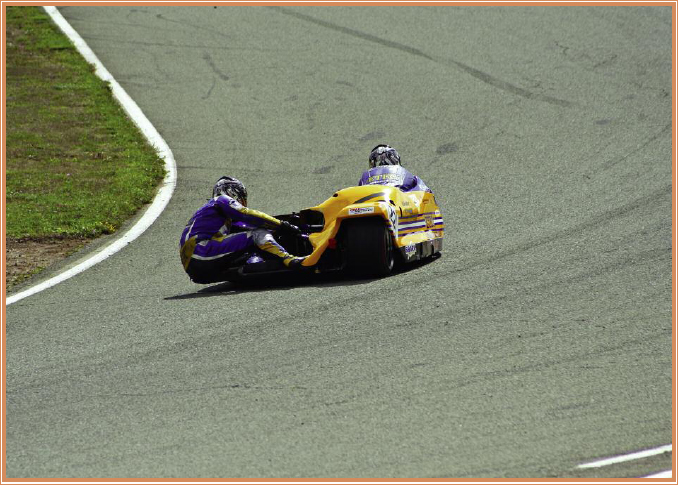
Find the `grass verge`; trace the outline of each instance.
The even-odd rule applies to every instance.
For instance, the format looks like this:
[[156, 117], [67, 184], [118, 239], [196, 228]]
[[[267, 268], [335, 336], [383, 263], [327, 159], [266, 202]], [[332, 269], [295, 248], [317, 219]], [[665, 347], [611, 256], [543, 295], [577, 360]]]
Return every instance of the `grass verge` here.
[[[159, 183], [165, 175], [163, 162], [114, 99], [107, 84], [94, 75], [92, 66], [87, 63], [41, 8], [29, 6], [7, 6], [6, 11], [6, 222], [8, 272], [12, 267], [11, 247], [25, 242], [69, 240], [67, 253], [73, 251], [73, 240], [85, 241], [115, 231], [143, 205], [152, 201]], [[24, 268], [21, 279], [34, 272], [36, 268]]]

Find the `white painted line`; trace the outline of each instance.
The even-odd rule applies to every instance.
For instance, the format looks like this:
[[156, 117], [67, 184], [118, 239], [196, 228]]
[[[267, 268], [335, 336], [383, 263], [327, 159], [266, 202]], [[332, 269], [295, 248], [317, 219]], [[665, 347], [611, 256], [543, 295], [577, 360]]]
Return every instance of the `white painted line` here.
[[642, 478], [672, 478], [672, 470], [669, 470], [662, 472], [644, 477]]
[[85, 270], [107, 258], [120, 250], [139, 236], [159, 217], [171, 198], [176, 184], [176, 166], [173, 154], [165, 141], [146, 117], [138, 106], [129, 96], [102, 64], [93, 52], [81, 37], [62, 16], [54, 6], [44, 6], [45, 10], [59, 27], [70, 39], [81, 54], [87, 61], [95, 66], [95, 74], [105, 81], [109, 82], [114, 96], [154, 148], [160, 157], [164, 159], [165, 167], [167, 173], [155, 198], [142, 217], [123, 235], [85, 261], [59, 274], [54, 277], [7, 298], [5, 302], [7, 306], [29, 296], [51, 287]]
[[629, 454], [613, 457], [579, 465], [578, 468], [594, 468], [601, 467], [618, 463], [640, 459], [664, 453], [672, 451], [672, 445], [666, 445], [660, 447], [641, 451]]

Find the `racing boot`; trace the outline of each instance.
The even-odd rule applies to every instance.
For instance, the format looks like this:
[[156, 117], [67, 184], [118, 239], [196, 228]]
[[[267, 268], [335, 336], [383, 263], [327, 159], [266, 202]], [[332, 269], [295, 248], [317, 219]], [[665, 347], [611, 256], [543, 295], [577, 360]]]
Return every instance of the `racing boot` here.
[[306, 257], [298, 257], [290, 254], [276, 241], [270, 232], [260, 229], [259, 230], [253, 231], [254, 241], [257, 246], [262, 250], [281, 258], [283, 265], [291, 269], [297, 269], [302, 268], [301, 263]]
[[283, 259], [283, 264], [287, 267], [293, 270], [302, 270], [306, 268], [302, 264], [306, 257], [300, 257], [289, 255]]

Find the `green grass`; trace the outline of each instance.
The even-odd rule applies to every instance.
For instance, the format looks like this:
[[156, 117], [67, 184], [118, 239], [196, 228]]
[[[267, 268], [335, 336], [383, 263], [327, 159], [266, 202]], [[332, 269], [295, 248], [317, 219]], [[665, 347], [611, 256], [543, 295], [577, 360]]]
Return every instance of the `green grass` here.
[[90, 238], [113, 232], [143, 205], [151, 201], [165, 173], [163, 163], [112, 96], [109, 85], [93, 75], [93, 67], [86, 62], [40, 7], [8, 6], [6, 12], [6, 232], [7, 238]]

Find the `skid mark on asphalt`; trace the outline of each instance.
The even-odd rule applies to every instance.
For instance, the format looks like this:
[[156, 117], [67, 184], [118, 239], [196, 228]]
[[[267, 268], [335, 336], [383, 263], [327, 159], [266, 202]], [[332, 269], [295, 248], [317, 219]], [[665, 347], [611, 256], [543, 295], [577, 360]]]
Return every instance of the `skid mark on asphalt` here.
[[632, 150], [623, 156], [619, 158], [610, 160], [605, 163], [601, 169], [601, 172], [609, 169], [623, 162], [643, 150], [648, 146], [665, 135], [670, 135], [672, 130], [672, 123], [668, 123], [662, 130], [655, 134], [651, 136], [644, 142], [636, 148]]
[[608, 211], [604, 212], [599, 215], [592, 218], [583, 223], [561, 230], [549, 235], [527, 242], [516, 247], [500, 253], [478, 261], [472, 262], [457, 270], [458, 271], [467, 271], [482, 266], [490, 264], [556, 241], [562, 239], [579, 234], [591, 229], [596, 229], [605, 224], [647, 205], [652, 204], [668, 196], [670, 197], [672, 192], [672, 185], [668, 185], [650, 194]]
[[204, 100], [208, 99], [211, 95], [216, 85], [216, 78], [213, 78], [212, 81], [211, 85], [206, 94], [202, 96], [201, 97], [202, 100]]
[[571, 107], [574, 103], [549, 96], [537, 94], [504, 81], [472, 67], [454, 60], [450, 60], [450, 62], [465, 72], [487, 84], [502, 90], [522, 97], [527, 99], [544, 102], [563, 107]]
[[420, 50], [409, 46], [377, 37], [373, 35], [352, 29], [335, 24], [287, 9], [275, 6], [270, 6], [269, 8], [290, 16], [319, 25], [323, 27], [375, 43], [379, 44], [383, 46], [399, 50], [428, 60], [435, 61], [434, 59]]
[[[223, 81], [229, 81], [230, 77], [220, 70], [216, 65], [209, 53], [205, 52], [201, 58], [206, 61], [208, 65], [217, 77]], [[216, 78], [213, 77], [211, 86], [206, 94], [200, 98], [204, 100], [208, 99], [211, 95], [216, 85]]]
[[393, 41], [385, 39], [363, 32], [349, 28], [277, 6], [270, 6], [269, 8], [286, 15], [290, 16], [348, 35], [386, 47], [398, 50], [443, 65], [450, 65], [489, 85], [506, 92], [528, 99], [547, 103], [563, 107], [571, 107], [574, 103], [564, 100], [532, 92], [497, 78], [491, 75], [453, 59], [435, 58], [418, 49]]
[[[645, 267], [652, 262], [663, 263], [670, 261], [671, 253], [671, 249], [653, 251], [639, 255], [631, 260], [614, 261], [613, 263], [605, 265], [595, 265], [590, 270], [586, 270], [564, 278], [558, 278], [545, 282], [541, 282], [531, 285], [526, 285], [522, 282], [515, 283], [511, 290], [497, 296], [484, 298], [480, 304], [476, 302], [471, 305], [459, 306], [458, 311], [476, 312], [479, 304], [487, 306], [495, 306], [504, 305], [508, 297], [517, 298], [526, 294], [543, 294], [552, 289], [556, 290], [582, 282], [587, 282], [606, 273], [610, 273], [621, 270], [630, 266], [640, 266]], [[670, 326], [667, 334], [670, 338]]]
[[222, 80], [227, 82], [230, 78], [230, 77], [224, 73], [217, 67], [209, 53], [205, 52], [202, 57], [207, 63], [215, 74]]
[[162, 15], [163, 14], [155, 14], [156, 19], [169, 23], [178, 24], [183, 27], [187, 27], [199, 33], [210, 32], [222, 37], [229, 38], [233, 37], [222, 30], [211, 28], [207, 26], [203, 25], [198, 25], [187, 22], [183, 19], [179, 20], [172, 19]]
[[452, 380], [454, 390], [510, 378], [530, 373], [542, 373], [548, 369], [570, 364], [579, 364], [585, 360], [589, 362], [602, 359], [609, 355], [626, 353], [630, 350], [654, 341], [665, 341], [667, 337], [666, 332], [662, 331], [646, 335], [641, 338], [629, 339], [618, 344], [599, 346], [594, 352], [586, 351], [576, 353], [566, 357], [560, 357], [545, 361], [498, 370], [494, 370], [472, 373], [465, 377]]

